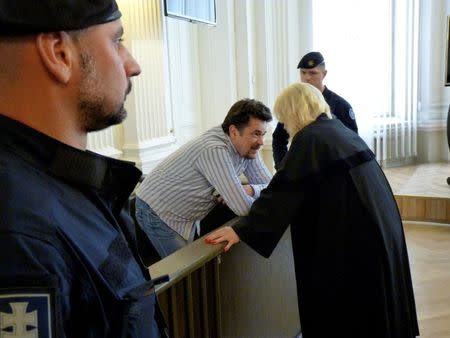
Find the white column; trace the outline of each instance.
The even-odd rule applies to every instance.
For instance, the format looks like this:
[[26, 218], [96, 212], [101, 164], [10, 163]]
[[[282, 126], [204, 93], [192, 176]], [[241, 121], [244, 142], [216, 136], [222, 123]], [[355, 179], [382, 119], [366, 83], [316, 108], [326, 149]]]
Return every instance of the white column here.
[[[310, 19], [302, 20], [302, 18], [310, 18], [311, 0], [285, 0], [281, 1], [265, 0], [217, 0], [217, 12], [218, 18], [216, 27], [198, 26], [199, 66], [201, 101], [201, 107], [204, 123], [202, 128], [206, 129], [221, 122], [229, 108], [236, 100], [248, 97], [260, 100], [270, 108], [281, 89], [298, 79], [298, 72], [296, 68], [302, 49], [308, 48], [311, 42], [310, 30], [305, 31], [301, 29], [310, 25]], [[263, 151], [263, 156], [270, 167], [272, 166], [271, 137], [271, 127]]]
[[115, 158], [120, 158], [122, 155], [122, 151], [116, 146], [117, 142], [114, 136], [117, 128], [115, 127], [110, 127], [108, 129], [96, 132], [89, 133], [88, 136], [87, 149], [103, 155]]
[[125, 32], [124, 37], [126, 46], [141, 66], [142, 72], [138, 77], [132, 79], [133, 85], [133, 90], [128, 96], [126, 103], [128, 117], [123, 124], [123, 158], [137, 163], [142, 169], [144, 173], [148, 172], [155, 164], [175, 149], [175, 141], [172, 128], [172, 117], [170, 101], [170, 88], [168, 84], [168, 78], [164, 23], [162, 19], [161, 4], [160, 0], [119, 0], [118, 4], [123, 15], [122, 20]]
[[[309, 18], [311, 5], [309, 0], [296, 1], [292, 0], [278, 1], [267, 0], [263, 1], [254, 0], [254, 9], [255, 27], [254, 37], [255, 41], [255, 50], [259, 52], [253, 56], [256, 84], [255, 96], [266, 104], [271, 109], [280, 91], [292, 83], [298, 81], [299, 75], [296, 67], [301, 56], [301, 51], [308, 48], [311, 41], [311, 29], [307, 27], [310, 23], [309, 19], [304, 22], [302, 17]], [[268, 132], [262, 154], [265, 161], [269, 168], [273, 169], [272, 139], [271, 135], [276, 122], [275, 120]]]
[[446, 130], [446, 124], [447, 112], [450, 100], [450, 87], [444, 87], [446, 64], [447, 22], [447, 16], [450, 15], [450, 0], [437, 0], [433, 1], [421, 1], [420, 60], [419, 67], [420, 71], [419, 84], [418, 129], [418, 139], [417, 143], [418, 153], [418, 161], [423, 162], [447, 161], [450, 159], [448, 149]]
[[424, 122], [427, 120], [442, 120], [446, 118], [448, 99], [450, 99], [450, 87], [444, 87], [446, 64], [447, 16], [450, 15], [450, 1], [446, 0], [437, 0], [433, 1], [421, 1], [421, 32], [420, 53], [421, 57], [420, 66], [420, 101], [419, 122]]

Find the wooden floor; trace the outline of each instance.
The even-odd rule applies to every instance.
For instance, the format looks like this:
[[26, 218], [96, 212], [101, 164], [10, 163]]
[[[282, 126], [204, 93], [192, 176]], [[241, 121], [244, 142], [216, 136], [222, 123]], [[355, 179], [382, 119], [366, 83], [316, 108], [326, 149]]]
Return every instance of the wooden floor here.
[[450, 337], [450, 225], [438, 225], [419, 223], [405, 223], [405, 232], [408, 248], [417, 309], [421, 337], [426, 338], [439, 338]]
[[425, 221], [435, 221], [441, 223], [413, 222], [404, 221], [405, 234], [408, 248], [418, 316], [421, 335], [420, 338], [450, 338], [450, 187], [447, 183], [447, 179], [450, 175], [450, 163], [435, 163], [386, 169], [384, 171], [395, 195], [403, 218]]
[[450, 163], [432, 163], [430, 164], [422, 164], [418, 165], [384, 169], [384, 171], [388, 179], [393, 191], [395, 195], [412, 196], [417, 196], [441, 198], [450, 198], [450, 187], [447, 183], [447, 179], [450, 175]]
[[447, 183], [447, 179], [450, 175], [450, 164], [446, 163], [436, 163], [434, 164], [424, 164], [420, 165], [386, 169], [384, 171], [389, 181], [395, 195], [403, 219], [408, 220], [446, 223], [450, 223], [450, 187]]

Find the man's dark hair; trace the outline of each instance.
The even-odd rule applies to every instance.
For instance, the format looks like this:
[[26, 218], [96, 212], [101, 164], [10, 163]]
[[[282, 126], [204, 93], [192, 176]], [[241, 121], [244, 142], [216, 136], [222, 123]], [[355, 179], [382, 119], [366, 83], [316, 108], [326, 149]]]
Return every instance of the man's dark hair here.
[[243, 99], [233, 104], [227, 114], [222, 124], [222, 128], [225, 133], [229, 135], [229, 126], [234, 125], [241, 132], [248, 124], [250, 117], [253, 117], [266, 122], [270, 122], [272, 120], [272, 116], [269, 108], [259, 101], [252, 99]]

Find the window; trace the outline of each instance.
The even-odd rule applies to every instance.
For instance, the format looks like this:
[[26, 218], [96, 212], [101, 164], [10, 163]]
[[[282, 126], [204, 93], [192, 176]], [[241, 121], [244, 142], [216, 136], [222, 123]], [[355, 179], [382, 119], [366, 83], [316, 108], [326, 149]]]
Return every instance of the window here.
[[360, 134], [369, 146], [375, 151], [380, 162], [405, 158], [410, 158], [416, 155], [417, 85], [418, 0], [384, 0], [372, 1], [350, 0], [313, 0], [313, 48], [323, 53], [328, 71], [325, 81], [328, 87], [349, 101], [355, 112]]

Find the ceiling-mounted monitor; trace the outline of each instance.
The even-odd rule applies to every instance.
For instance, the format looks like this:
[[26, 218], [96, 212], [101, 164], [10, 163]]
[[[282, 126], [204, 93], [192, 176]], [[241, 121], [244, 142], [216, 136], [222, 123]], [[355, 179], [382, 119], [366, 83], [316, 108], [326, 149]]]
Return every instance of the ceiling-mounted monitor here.
[[445, 80], [445, 86], [450, 86], [450, 16], [448, 16], [447, 19], [447, 28], [446, 49], [446, 60], [445, 58], [446, 65]]
[[164, 0], [164, 11], [166, 16], [179, 19], [186, 20], [190, 22], [204, 23], [210, 25], [216, 25], [216, 7], [215, 0]]

